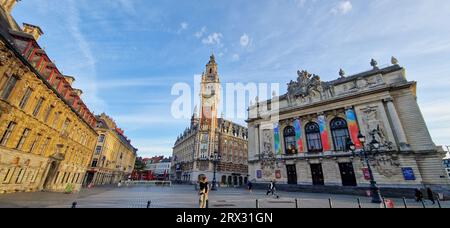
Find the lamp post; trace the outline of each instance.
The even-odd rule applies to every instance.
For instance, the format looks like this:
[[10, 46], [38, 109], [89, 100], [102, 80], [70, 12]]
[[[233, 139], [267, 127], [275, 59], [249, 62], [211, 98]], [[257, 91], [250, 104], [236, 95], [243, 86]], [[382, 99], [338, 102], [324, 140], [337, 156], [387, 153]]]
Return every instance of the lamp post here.
[[214, 171], [212, 186], [211, 190], [214, 191], [218, 190], [217, 189], [217, 181], [216, 176], [218, 163], [221, 161], [221, 155], [219, 155], [217, 151], [212, 155], [211, 156], [211, 161], [212, 161], [214, 166], [213, 169], [213, 173]]
[[[358, 135], [358, 140], [361, 142], [362, 146], [362, 150], [360, 153], [361, 156], [361, 153], [367, 166], [370, 177], [370, 188], [372, 196], [372, 203], [380, 204], [383, 200], [381, 195], [380, 190], [375, 180], [370, 162], [370, 156], [373, 156], [373, 153], [379, 150], [380, 146], [380, 143], [376, 140], [375, 135], [376, 134], [372, 134], [373, 138], [369, 145], [367, 147], [366, 144], [366, 138], [360, 131]], [[355, 154], [356, 148], [355, 144], [349, 139], [347, 142], [347, 147], [351, 150], [353, 154]]]

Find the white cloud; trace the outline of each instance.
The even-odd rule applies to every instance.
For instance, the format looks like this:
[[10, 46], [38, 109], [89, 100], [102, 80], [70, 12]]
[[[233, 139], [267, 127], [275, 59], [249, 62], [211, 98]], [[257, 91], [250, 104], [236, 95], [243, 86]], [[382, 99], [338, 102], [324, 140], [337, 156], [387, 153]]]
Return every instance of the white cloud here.
[[336, 15], [339, 14], [344, 15], [350, 12], [353, 8], [353, 6], [351, 2], [349, 1], [340, 1], [337, 6], [334, 7], [331, 11], [332, 13]]
[[224, 36], [220, 33], [216, 33], [217, 32], [210, 34], [210, 35], [202, 40], [203, 45], [204, 44], [211, 45], [221, 45], [221, 40], [223, 37]]
[[233, 60], [235, 62], [240, 60], [240, 55], [238, 54], [233, 54], [232, 58], [232, 62]]
[[206, 27], [202, 27], [200, 31], [199, 31], [194, 34], [196, 38], [197, 37], [199, 39], [203, 37], [205, 34], [207, 30], [207, 29]]
[[307, 0], [295, 0], [296, 5], [301, 8], [305, 5], [306, 1]]
[[247, 47], [250, 43], [250, 38], [247, 34], [243, 34], [240, 38], [240, 45], [243, 47]]
[[183, 22], [180, 24], [181, 30], [186, 30], [188, 28], [189, 24], [187, 22]]

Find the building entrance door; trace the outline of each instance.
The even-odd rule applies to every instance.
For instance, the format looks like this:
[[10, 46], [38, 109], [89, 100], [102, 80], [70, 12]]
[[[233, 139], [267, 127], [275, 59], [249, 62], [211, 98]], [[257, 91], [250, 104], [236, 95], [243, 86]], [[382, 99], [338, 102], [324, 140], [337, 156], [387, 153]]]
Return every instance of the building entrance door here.
[[45, 180], [43, 188], [45, 189], [49, 189], [51, 186], [57, 172], [58, 168], [58, 163], [57, 161], [53, 161], [50, 165], [50, 167], [47, 175]]
[[296, 165], [287, 165], [286, 168], [287, 168], [288, 184], [291, 185], [297, 185], [298, 181], [297, 178], [298, 178], [297, 176]]
[[312, 175], [313, 185], [319, 186], [323, 186], [324, 184], [324, 178], [322, 166], [321, 164], [311, 164], [311, 171]]
[[357, 182], [354, 170], [353, 164], [351, 163], [340, 163], [339, 166], [342, 180], [343, 186], [357, 186]]

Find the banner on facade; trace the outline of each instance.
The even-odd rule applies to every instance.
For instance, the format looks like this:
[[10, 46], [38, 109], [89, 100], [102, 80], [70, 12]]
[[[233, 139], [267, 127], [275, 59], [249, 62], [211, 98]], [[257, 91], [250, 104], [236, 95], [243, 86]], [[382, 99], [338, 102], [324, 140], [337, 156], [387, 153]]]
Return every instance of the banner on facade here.
[[364, 168], [362, 169], [365, 180], [370, 181], [371, 180], [370, 173], [368, 168]]
[[258, 179], [262, 179], [262, 170], [257, 170], [256, 173], [256, 178]]
[[356, 115], [354, 110], [352, 109], [348, 109], [346, 112], [347, 122], [351, 138], [357, 149], [361, 149], [362, 147], [362, 145], [358, 138], [359, 132], [360, 132], [357, 121], [356, 120]]
[[406, 168], [402, 168], [403, 175], [405, 180], [408, 181], [415, 181], [416, 179], [415, 174], [413, 168], [409, 167], [404, 167]]
[[276, 123], [274, 125], [274, 138], [275, 152], [276, 154], [280, 154], [281, 156], [282, 152], [282, 151], [280, 143], [280, 136], [279, 125], [280, 124]]
[[294, 121], [294, 125], [296, 136], [296, 140], [299, 154], [304, 152], [302, 137], [301, 121], [297, 119], [297, 120]]
[[321, 137], [323, 146], [323, 150], [326, 151], [330, 151], [331, 149], [329, 141], [328, 130], [328, 129], [325, 116], [322, 115], [318, 117], [319, 124]]
[[276, 170], [275, 174], [276, 178], [277, 179], [281, 179], [282, 178], [281, 171], [282, 170]]

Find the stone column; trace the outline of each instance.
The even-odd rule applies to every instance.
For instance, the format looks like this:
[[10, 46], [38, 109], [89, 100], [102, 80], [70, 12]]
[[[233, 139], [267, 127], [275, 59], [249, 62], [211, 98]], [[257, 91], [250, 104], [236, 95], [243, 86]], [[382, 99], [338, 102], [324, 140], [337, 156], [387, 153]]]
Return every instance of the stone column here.
[[398, 141], [400, 148], [401, 151], [409, 150], [411, 149], [409, 144], [408, 143], [406, 135], [403, 127], [392, 98], [387, 98], [389, 99], [385, 99], [385, 101], [387, 105], [388, 113], [392, 123], [394, 132]]
[[260, 125], [256, 125], [255, 128], [256, 134], [255, 132], [256, 145], [257, 149], [256, 150], [256, 155], [259, 157], [261, 154], [261, 134]]

